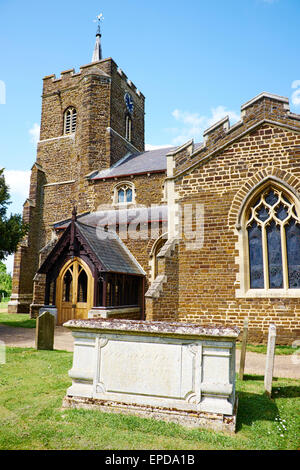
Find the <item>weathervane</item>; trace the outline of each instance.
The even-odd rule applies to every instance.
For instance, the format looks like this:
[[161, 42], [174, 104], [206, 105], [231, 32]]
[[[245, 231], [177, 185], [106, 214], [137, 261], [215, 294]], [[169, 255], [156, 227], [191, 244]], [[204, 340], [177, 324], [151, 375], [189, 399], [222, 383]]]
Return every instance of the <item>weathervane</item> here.
[[105, 20], [104, 19], [103, 14], [101, 13], [98, 15], [97, 15], [96, 19], [93, 20], [93, 22], [98, 23], [97, 34], [99, 34], [101, 37], [100, 28], [101, 21]]

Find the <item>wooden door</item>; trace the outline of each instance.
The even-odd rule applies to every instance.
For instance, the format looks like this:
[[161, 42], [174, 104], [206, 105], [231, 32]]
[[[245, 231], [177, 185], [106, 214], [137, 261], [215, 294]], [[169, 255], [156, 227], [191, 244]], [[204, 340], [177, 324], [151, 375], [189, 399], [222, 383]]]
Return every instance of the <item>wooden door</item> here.
[[57, 279], [57, 297], [58, 319], [58, 324], [60, 325], [71, 319], [79, 319], [88, 318], [88, 311], [93, 307], [94, 282], [92, 274], [89, 268], [85, 262], [79, 258], [75, 258], [70, 260], [63, 266]]

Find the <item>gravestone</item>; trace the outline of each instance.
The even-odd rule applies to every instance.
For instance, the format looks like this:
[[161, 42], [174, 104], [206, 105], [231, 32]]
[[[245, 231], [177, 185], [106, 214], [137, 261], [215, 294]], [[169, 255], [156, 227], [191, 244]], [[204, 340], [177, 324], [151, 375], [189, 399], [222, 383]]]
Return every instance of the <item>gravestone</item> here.
[[73, 366], [69, 373], [72, 380], [72, 386], [68, 388], [63, 404], [66, 408], [86, 408], [97, 409], [103, 412], [131, 414], [174, 422], [190, 427], [204, 426], [221, 431], [235, 432], [237, 407], [237, 401], [235, 391], [235, 343], [239, 333], [239, 328], [213, 325], [205, 326], [184, 323], [106, 319], [70, 320], [63, 325], [71, 330], [74, 338]]
[[54, 338], [54, 332], [55, 318], [52, 314], [45, 310], [37, 319], [36, 328], [36, 349], [41, 350], [53, 350]]
[[244, 325], [243, 336], [240, 361], [239, 378], [241, 380], [243, 380], [245, 366], [246, 350], [247, 345], [248, 329], [248, 319], [247, 317], [244, 321]]
[[275, 356], [276, 334], [276, 327], [274, 324], [270, 324], [269, 329], [268, 339], [267, 352], [266, 363], [264, 383], [265, 392], [270, 398], [272, 394], [272, 384], [274, 365]]

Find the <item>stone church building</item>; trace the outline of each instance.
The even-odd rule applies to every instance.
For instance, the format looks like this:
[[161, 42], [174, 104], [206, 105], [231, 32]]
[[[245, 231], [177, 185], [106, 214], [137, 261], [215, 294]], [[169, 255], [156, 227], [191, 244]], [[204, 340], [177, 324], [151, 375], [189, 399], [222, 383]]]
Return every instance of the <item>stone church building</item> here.
[[60, 77], [46, 76], [43, 81], [41, 129], [36, 161], [32, 167], [29, 197], [24, 204], [23, 220], [29, 225], [28, 234], [19, 247], [14, 259], [13, 290], [8, 312], [27, 313], [36, 316], [45, 308], [55, 314], [59, 325], [71, 318], [100, 317], [225, 324], [243, 326], [244, 318], [249, 317], [250, 341], [265, 342], [269, 323], [276, 323], [279, 343], [290, 344], [300, 334], [300, 116], [289, 112], [289, 99], [268, 93], [262, 93], [241, 106], [241, 120], [231, 127], [228, 116], [205, 130], [202, 144], [190, 141], [179, 147], [144, 151], [144, 113], [145, 97], [111, 58], [102, 59], [99, 30], [92, 62], [81, 67], [78, 73], [71, 69], [62, 72]]

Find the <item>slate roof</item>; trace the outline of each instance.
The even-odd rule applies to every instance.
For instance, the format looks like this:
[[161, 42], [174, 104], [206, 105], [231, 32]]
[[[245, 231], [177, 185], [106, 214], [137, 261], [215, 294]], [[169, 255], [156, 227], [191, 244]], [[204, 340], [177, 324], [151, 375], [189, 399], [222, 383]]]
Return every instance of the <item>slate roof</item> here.
[[108, 169], [96, 172], [88, 177], [92, 180], [96, 179], [109, 178], [134, 174], [140, 174], [152, 172], [166, 171], [166, 154], [177, 147], [168, 147], [166, 148], [162, 148], [129, 155], [118, 162], [113, 166]]
[[109, 230], [105, 230], [101, 227], [93, 227], [76, 221], [75, 225], [77, 229], [87, 242], [89, 246], [97, 257], [102, 265], [103, 271], [140, 275], [145, 275], [144, 271], [129, 251], [115, 232]]
[[[167, 222], [168, 218], [168, 209], [167, 205], [161, 205], [159, 206], [154, 206], [147, 208], [132, 208], [100, 211], [82, 214], [77, 216], [77, 221], [92, 227], [103, 226], [114, 226], [122, 224], [128, 224], [136, 219], [146, 223], [151, 222]], [[56, 229], [65, 229], [70, 224], [71, 218], [66, 220], [58, 222], [52, 225]]]
[[[167, 168], [166, 158], [166, 154], [178, 148], [177, 146], [173, 147], [163, 147], [156, 149], [138, 153], [127, 155], [110, 168], [103, 170], [94, 172], [87, 177], [91, 180], [114, 178], [114, 177], [134, 175], [157, 172], [165, 172]], [[201, 147], [203, 143], [194, 143], [194, 151]]]
[[[100, 226], [95, 227], [84, 224], [72, 219], [72, 224], [74, 224], [75, 236], [83, 247], [84, 251], [90, 258], [93, 263], [100, 271], [144, 276], [145, 274], [143, 269], [119, 237], [116, 232], [104, 228]], [[70, 246], [71, 241], [72, 225], [69, 224], [62, 236], [58, 240], [40, 267], [37, 273], [46, 273], [50, 271], [66, 248]]]

